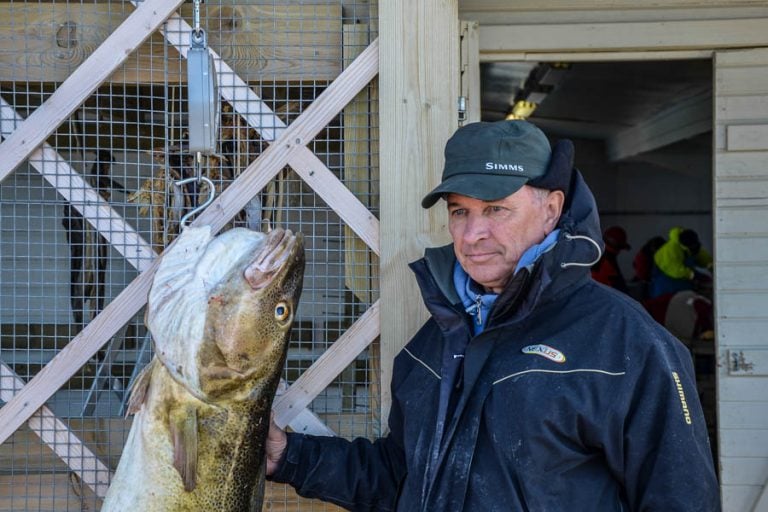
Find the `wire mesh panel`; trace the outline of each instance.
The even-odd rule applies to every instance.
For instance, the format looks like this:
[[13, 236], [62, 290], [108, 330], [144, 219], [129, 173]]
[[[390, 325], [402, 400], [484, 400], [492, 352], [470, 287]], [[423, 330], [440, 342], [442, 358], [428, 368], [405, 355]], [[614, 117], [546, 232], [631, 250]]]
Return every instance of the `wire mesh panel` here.
[[[76, 107], [47, 138], [43, 153], [34, 154], [0, 182], [0, 401], [6, 403], [72, 342], [85, 336], [110, 305], [125, 300], [125, 292], [179, 234], [181, 217], [209, 196], [239, 185], [238, 177], [253, 170], [259, 156], [326, 91], [343, 70], [375, 39], [376, 4], [365, 0], [249, 1], [206, 1], [201, 7], [200, 26], [208, 36], [207, 43], [224, 65], [217, 64], [217, 81], [221, 99], [214, 151], [198, 160], [189, 150], [190, 120], [187, 57], [194, 7], [187, 3], [159, 31], [150, 35], [107, 80], [84, 92]], [[153, 355], [142, 307], [125, 322], [103, 322], [104, 344], [46, 401], [46, 406], [0, 445], [0, 510], [99, 510], [108, 481], [119, 460], [132, 419], [125, 416], [129, 387]], [[304, 233], [307, 259], [303, 290], [283, 378], [289, 387], [378, 300], [377, 255], [324, 199], [287, 163], [264, 187], [248, 191], [248, 201], [224, 227], [244, 226], [264, 231], [280, 226]], [[48, 107], [57, 90], [137, 8], [128, 2], [53, 2], [0, 2], [0, 109], [4, 141], [33, 113]], [[374, 216], [378, 216], [377, 89], [372, 81], [306, 147]], [[339, 436], [374, 436], [378, 433], [377, 345], [373, 342], [311, 402], [310, 410]], [[332, 510], [331, 506], [299, 498], [287, 487], [268, 484], [266, 504], [275, 510]], [[216, 184], [212, 192], [199, 179], [202, 175]], [[188, 177], [199, 178], [183, 185], [175, 183]]]

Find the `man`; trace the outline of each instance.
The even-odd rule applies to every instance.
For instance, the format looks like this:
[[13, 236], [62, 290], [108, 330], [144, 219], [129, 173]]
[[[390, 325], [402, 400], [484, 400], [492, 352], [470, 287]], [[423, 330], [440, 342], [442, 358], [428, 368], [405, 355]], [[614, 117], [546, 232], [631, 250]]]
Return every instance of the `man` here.
[[592, 278], [597, 281], [607, 285], [625, 293], [630, 293], [618, 262], [618, 256], [621, 251], [630, 249], [631, 247], [627, 242], [627, 236], [625, 230], [619, 226], [611, 226], [604, 231], [603, 238], [605, 245], [603, 254], [599, 261], [592, 268]]
[[652, 273], [650, 287], [650, 297], [655, 298], [685, 290], [693, 289], [697, 268], [709, 272], [712, 268], [712, 256], [702, 248], [698, 235], [694, 230], [675, 227], [669, 231], [669, 239], [655, 252], [653, 260], [655, 265]]
[[447, 143], [442, 183], [423, 199], [425, 209], [445, 198], [453, 245], [427, 250], [423, 259], [411, 264], [432, 317], [398, 355], [394, 365], [389, 434], [375, 441], [312, 437], [270, 429], [266, 472], [273, 481], [291, 483], [302, 496], [324, 499], [352, 510], [447, 511], [597, 511], [620, 510], [706, 511], [719, 509], [717, 483], [689, 355], [683, 346], [648, 317], [636, 301], [592, 281], [589, 267], [599, 254], [599, 224], [594, 199], [572, 162], [571, 142], [562, 140], [552, 151], [544, 133], [525, 121], [471, 124], [459, 129]]

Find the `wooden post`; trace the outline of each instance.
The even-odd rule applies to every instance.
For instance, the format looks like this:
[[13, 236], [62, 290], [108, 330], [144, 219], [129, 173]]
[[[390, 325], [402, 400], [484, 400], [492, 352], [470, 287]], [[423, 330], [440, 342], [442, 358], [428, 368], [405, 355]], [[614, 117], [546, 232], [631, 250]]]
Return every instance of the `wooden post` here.
[[382, 421], [385, 425], [391, 401], [390, 388], [393, 358], [427, 318], [416, 284], [406, 264], [422, 256], [424, 247], [447, 242], [445, 210], [439, 205], [425, 212], [420, 206], [421, 198], [440, 181], [445, 143], [458, 126], [457, 99], [459, 92], [459, 28], [457, 0], [424, 0], [419, 2], [403, 1], [383, 2], [379, 5], [380, 65], [381, 267], [381, 399]]

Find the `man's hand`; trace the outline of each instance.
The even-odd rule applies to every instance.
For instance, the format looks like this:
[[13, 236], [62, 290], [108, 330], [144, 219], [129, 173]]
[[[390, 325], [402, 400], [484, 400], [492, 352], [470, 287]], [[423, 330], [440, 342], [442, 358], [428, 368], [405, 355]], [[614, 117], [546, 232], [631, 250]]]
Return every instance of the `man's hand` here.
[[270, 416], [270, 425], [268, 434], [265, 445], [266, 459], [266, 475], [270, 475], [275, 472], [284, 453], [287, 446], [287, 436], [284, 430], [280, 429], [274, 421], [274, 411]]

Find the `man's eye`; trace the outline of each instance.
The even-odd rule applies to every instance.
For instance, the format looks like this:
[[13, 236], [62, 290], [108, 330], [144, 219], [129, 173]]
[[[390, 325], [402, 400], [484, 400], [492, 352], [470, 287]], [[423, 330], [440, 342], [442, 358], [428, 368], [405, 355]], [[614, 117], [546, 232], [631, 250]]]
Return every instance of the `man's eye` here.
[[451, 216], [461, 216], [465, 214], [465, 210], [463, 209], [454, 209], [456, 210], [452, 210], [450, 213]]

